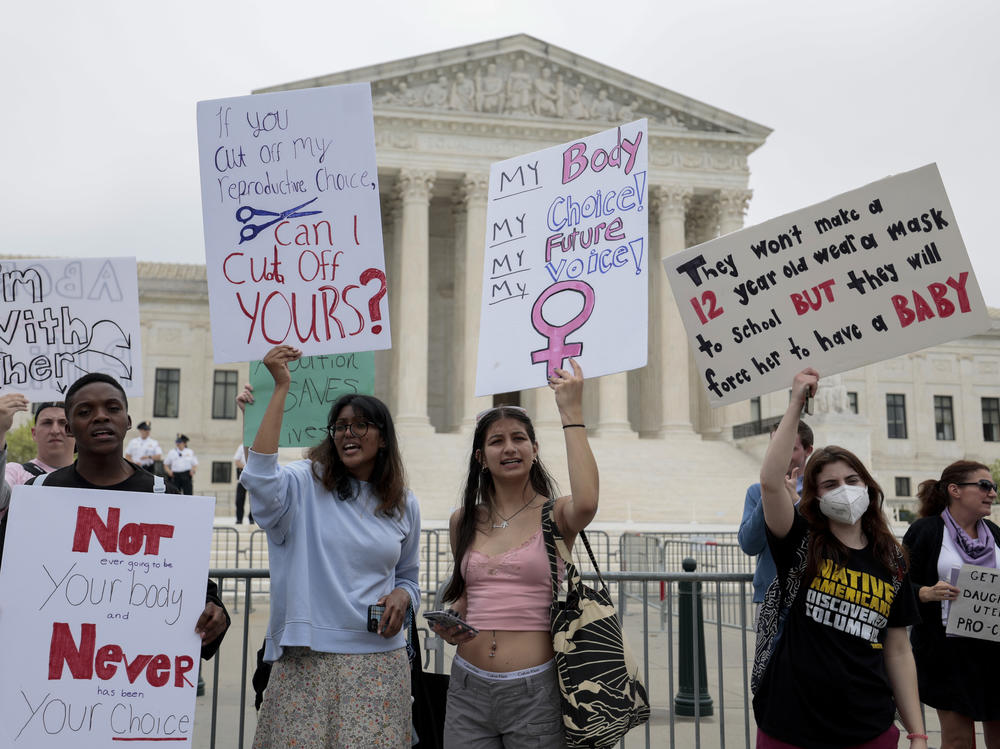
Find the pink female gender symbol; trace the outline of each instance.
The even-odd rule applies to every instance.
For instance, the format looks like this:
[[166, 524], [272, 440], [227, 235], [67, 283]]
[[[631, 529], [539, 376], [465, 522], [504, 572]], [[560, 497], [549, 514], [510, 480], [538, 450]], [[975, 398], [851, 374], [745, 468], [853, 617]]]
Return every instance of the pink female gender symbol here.
[[[554, 284], [543, 291], [533, 305], [531, 315], [533, 325], [537, 331], [548, 339], [549, 343], [547, 347], [531, 352], [532, 363], [547, 362], [547, 378], [553, 378], [556, 368], [561, 368], [565, 358], [581, 356], [583, 347], [582, 343], [566, 343], [566, 338], [570, 333], [583, 326], [589, 318], [595, 306], [595, 291], [589, 284], [578, 280], [567, 280]], [[550, 325], [542, 316], [542, 309], [546, 301], [555, 295], [565, 291], [572, 291], [581, 294], [584, 299], [583, 308], [576, 316], [561, 326]]]

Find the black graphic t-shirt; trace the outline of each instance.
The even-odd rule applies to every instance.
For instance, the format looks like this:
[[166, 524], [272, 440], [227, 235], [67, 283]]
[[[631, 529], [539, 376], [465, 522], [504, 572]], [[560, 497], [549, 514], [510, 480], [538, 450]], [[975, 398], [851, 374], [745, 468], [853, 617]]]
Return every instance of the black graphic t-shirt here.
[[[869, 548], [850, 551], [843, 567], [825, 559], [813, 580], [803, 580], [781, 635], [753, 701], [756, 723], [766, 734], [791, 744], [816, 749], [833, 749], [867, 742], [887, 730], [893, 722], [895, 707], [882, 653], [887, 627], [905, 627], [919, 620], [913, 593], [907, 576], [894, 594], [894, 577], [874, 558]], [[768, 540], [779, 574], [786, 574], [792, 565], [795, 551], [807, 531], [806, 521], [796, 513], [791, 532], [782, 540], [768, 534]]]

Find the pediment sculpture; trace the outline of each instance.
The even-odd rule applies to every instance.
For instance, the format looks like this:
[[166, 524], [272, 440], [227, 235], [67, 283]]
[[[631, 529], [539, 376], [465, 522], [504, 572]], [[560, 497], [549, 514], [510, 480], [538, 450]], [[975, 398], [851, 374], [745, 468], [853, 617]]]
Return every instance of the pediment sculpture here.
[[496, 116], [523, 116], [613, 123], [631, 121], [645, 116], [653, 124], [679, 130], [719, 131], [719, 126], [675, 109], [661, 102], [610, 84], [548, 59], [527, 55], [502, 55], [475, 61], [443, 66], [435, 70], [390, 77], [373, 82], [373, 98], [376, 105], [488, 114]]

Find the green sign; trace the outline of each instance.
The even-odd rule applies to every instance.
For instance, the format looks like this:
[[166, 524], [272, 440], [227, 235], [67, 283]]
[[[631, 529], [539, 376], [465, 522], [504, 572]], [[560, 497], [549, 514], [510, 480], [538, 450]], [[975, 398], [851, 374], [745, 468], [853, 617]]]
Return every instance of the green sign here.
[[[346, 394], [374, 394], [374, 352], [355, 352], [345, 354], [309, 356], [290, 363], [291, 385], [286, 401], [279, 443], [280, 447], [311, 447], [321, 442], [324, 437], [330, 408], [339, 397]], [[244, 445], [251, 446], [274, 388], [273, 378], [261, 361], [252, 361], [250, 365], [250, 382], [253, 388], [254, 402], [245, 409], [244, 430]]]

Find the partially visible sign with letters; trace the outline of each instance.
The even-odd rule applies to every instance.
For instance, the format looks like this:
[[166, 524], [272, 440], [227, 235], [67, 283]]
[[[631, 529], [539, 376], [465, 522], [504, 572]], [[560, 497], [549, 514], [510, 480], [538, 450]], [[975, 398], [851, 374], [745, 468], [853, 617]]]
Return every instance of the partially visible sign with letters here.
[[0, 263], [0, 393], [21, 392], [33, 401], [62, 400], [62, 394], [76, 379], [90, 372], [107, 373], [119, 381], [128, 396], [141, 396], [143, 392], [136, 262], [134, 258], [92, 258], [88, 259], [3, 259]]

